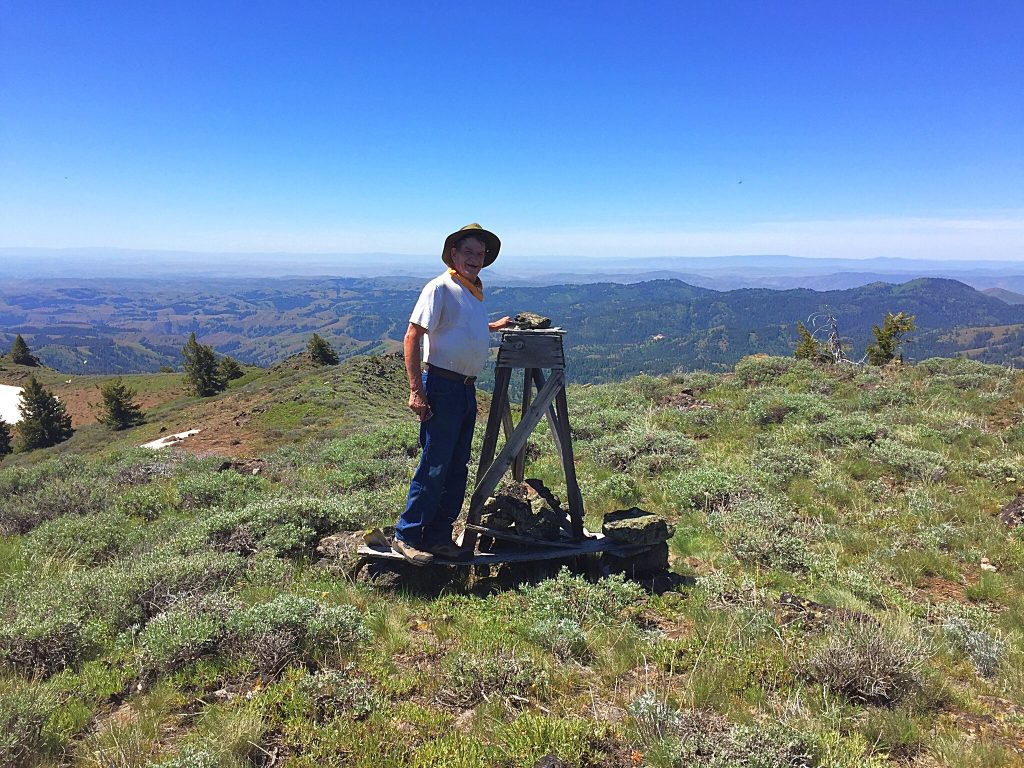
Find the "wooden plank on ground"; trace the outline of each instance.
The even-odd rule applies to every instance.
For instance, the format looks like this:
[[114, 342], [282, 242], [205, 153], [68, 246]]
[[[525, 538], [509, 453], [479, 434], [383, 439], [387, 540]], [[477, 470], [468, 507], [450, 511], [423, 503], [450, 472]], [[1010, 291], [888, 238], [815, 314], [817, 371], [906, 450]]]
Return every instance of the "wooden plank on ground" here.
[[[561, 547], [526, 549], [509, 552], [485, 553], [476, 553], [472, 559], [455, 561], [435, 558], [433, 564], [450, 566], [465, 565], [516, 563], [576, 557], [582, 555], [606, 552], [619, 557], [627, 557], [640, 553], [650, 547], [625, 547], [604, 537], [598, 537], [575, 544]], [[362, 556], [373, 559], [405, 562], [404, 558], [397, 552], [364, 546], [359, 548], [358, 553]]]
[[573, 542], [545, 540], [513, 533], [502, 529], [496, 529], [478, 525], [467, 524], [466, 529], [488, 536], [495, 539], [532, 546], [563, 548]]

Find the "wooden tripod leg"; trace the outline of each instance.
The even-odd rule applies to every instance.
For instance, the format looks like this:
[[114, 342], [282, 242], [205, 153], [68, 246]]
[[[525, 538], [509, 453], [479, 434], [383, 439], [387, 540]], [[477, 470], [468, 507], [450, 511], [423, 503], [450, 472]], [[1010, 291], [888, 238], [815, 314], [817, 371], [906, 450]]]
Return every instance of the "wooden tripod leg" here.
[[511, 376], [511, 368], [496, 368], [495, 375], [495, 386], [488, 415], [488, 419], [483, 440], [477, 474], [477, 483], [484, 474], [494, 458], [499, 432], [503, 418], [508, 397], [508, 387]]
[[557, 409], [556, 420], [560, 441], [560, 456], [565, 476], [573, 538], [582, 539], [584, 535], [584, 508], [582, 495], [578, 483], [575, 471], [567, 404], [566, 392], [563, 384], [556, 394]]
[[[516, 456], [512, 466], [513, 479], [518, 482], [522, 482], [525, 477], [525, 470], [527, 446], [525, 443]], [[525, 369], [523, 386], [521, 415], [527, 413], [532, 399], [532, 369]]]
[[564, 380], [561, 371], [557, 371], [538, 394], [536, 399], [528, 410], [521, 418], [512, 435], [493, 462], [477, 480], [476, 488], [471, 499], [468, 519], [470, 523], [478, 524], [480, 512], [486, 499], [493, 491], [502, 477], [512, 464], [516, 453], [525, 445], [529, 436], [553, 401], [558, 390], [564, 386]]
[[[556, 419], [554, 405], [548, 409], [546, 414], [551, 436], [557, 451], [561, 455], [561, 443], [556, 424]], [[539, 369], [531, 369], [533, 380], [537, 388], [538, 392], [543, 388], [546, 382], [542, 371]]]

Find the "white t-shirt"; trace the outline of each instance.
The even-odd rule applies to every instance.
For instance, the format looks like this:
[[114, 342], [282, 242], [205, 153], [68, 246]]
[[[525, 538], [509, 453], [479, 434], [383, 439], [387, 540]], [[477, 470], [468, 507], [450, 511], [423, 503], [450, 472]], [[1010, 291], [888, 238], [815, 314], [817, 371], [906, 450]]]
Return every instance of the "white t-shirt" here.
[[423, 357], [425, 362], [468, 376], [479, 376], [487, 359], [490, 336], [485, 305], [446, 272], [428, 283], [423, 289], [411, 315], [410, 322], [426, 329]]

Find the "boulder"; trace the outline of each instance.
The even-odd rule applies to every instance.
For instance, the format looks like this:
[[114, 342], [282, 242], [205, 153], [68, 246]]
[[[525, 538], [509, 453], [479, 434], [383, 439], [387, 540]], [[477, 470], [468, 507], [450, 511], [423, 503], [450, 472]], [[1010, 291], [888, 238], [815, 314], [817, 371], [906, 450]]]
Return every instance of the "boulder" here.
[[636, 507], [624, 510], [619, 510], [605, 515], [601, 533], [611, 540], [625, 545], [638, 546], [651, 546], [666, 542], [672, 537], [674, 530], [666, 521], [658, 516]]

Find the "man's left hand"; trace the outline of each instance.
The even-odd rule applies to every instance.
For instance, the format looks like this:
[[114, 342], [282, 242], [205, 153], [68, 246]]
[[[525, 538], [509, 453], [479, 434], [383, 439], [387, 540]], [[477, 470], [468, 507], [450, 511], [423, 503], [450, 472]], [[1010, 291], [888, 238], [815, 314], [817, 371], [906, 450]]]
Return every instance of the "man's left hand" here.
[[502, 329], [506, 327], [511, 324], [511, 318], [508, 316], [504, 316], [498, 320], [490, 323], [488, 325], [490, 331], [497, 331]]

